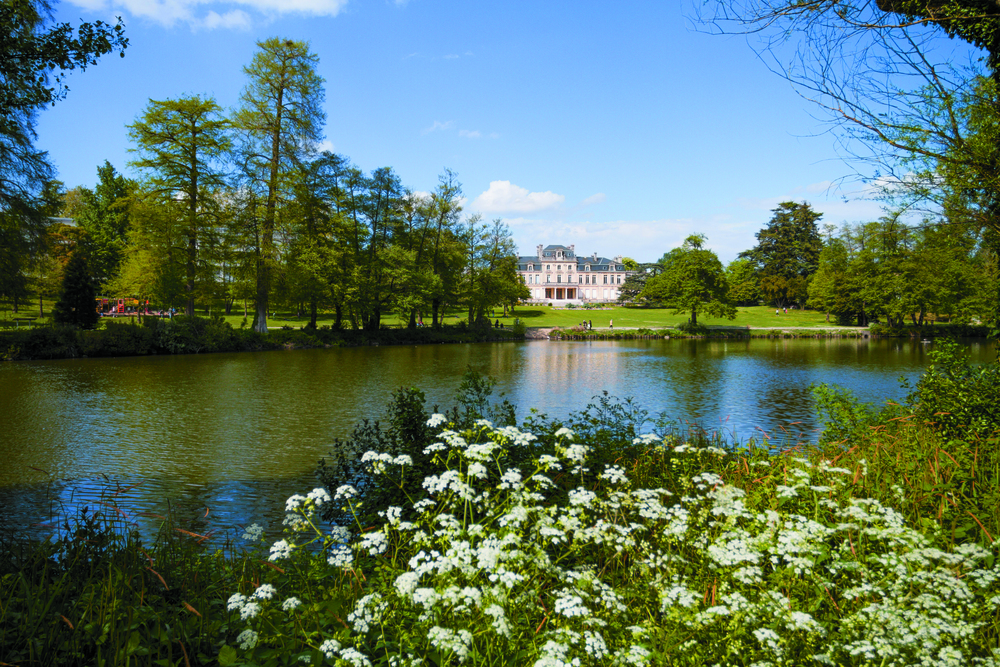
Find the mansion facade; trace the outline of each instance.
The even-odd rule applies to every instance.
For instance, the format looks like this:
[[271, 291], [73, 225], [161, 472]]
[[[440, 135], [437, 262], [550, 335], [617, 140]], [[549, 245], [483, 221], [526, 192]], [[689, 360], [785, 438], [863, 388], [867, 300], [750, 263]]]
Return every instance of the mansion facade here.
[[610, 259], [595, 254], [583, 257], [576, 256], [575, 246], [551, 245], [544, 247], [538, 244], [536, 256], [519, 256], [518, 261], [518, 274], [531, 291], [531, 302], [550, 302], [556, 305], [613, 302], [617, 301], [620, 286], [628, 275], [620, 255]]

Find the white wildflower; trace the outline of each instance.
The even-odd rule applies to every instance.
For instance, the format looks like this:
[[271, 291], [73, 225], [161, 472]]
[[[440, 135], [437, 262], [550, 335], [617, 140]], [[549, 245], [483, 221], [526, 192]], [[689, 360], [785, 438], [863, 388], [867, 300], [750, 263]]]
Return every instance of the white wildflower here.
[[246, 629], [238, 635], [236, 640], [242, 650], [250, 650], [254, 648], [258, 641], [258, 633], [250, 629]]
[[294, 547], [285, 540], [278, 540], [270, 549], [269, 561], [274, 561], [289, 558]]
[[243, 540], [258, 541], [264, 536], [264, 528], [255, 522], [246, 528], [242, 536]]

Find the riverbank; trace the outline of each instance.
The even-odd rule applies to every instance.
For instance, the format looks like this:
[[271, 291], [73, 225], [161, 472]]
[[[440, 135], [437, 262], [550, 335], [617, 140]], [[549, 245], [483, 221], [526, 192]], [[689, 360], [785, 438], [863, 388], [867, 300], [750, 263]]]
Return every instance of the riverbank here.
[[814, 327], [759, 327], [707, 326], [666, 328], [657, 330], [639, 327], [622, 327], [585, 329], [582, 325], [570, 328], [548, 327], [530, 327], [525, 337], [531, 339], [566, 340], [610, 340], [692, 338], [725, 339], [748, 339], [843, 338], [907, 338], [926, 340], [942, 337], [985, 338], [989, 337], [989, 328], [983, 325], [952, 324], [946, 323], [932, 326], [891, 328], [874, 325], [870, 327]]
[[103, 329], [84, 331], [68, 327], [48, 326], [0, 331], [0, 360], [10, 361], [205, 353], [392, 345], [417, 345], [486, 342], [524, 341], [524, 334], [508, 328], [470, 329], [462, 323], [434, 329], [429, 327], [413, 328], [383, 328], [373, 332], [346, 330], [339, 331], [326, 327], [311, 330], [284, 326], [263, 334], [244, 328], [235, 328], [224, 319], [176, 316], [172, 319], [144, 318], [139, 322], [105, 321]]

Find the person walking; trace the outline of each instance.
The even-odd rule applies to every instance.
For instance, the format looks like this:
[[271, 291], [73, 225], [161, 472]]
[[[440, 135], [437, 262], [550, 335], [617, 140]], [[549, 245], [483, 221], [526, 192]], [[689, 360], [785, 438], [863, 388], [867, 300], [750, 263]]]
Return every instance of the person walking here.
[[609, 322], [609, 328], [613, 330], [613, 320], [612, 318]]

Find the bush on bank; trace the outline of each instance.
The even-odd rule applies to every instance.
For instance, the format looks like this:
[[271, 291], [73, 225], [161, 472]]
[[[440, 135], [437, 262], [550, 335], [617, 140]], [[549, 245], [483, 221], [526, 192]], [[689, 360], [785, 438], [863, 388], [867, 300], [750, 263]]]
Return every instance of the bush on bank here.
[[524, 335], [503, 329], [482, 331], [454, 325], [435, 330], [430, 328], [410, 329], [383, 328], [377, 332], [339, 331], [324, 328], [309, 330], [286, 327], [272, 329], [265, 335], [246, 328], [234, 328], [221, 317], [211, 318], [176, 316], [171, 319], [146, 317], [139, 323], [107, 321], [103, 329], [85, 331], [63, 326], [41, 327], [0, 332], [0, 360], [53, 359], [83, 357], [139, 356], [153, 354], [184, 354], [218, 352], [233, 352], [338, 346], [383, 345], [470, 342], [488, 340], [522, 340]]
[[[1000, 657], [1000, 564], [994, 539], [1000, 530], [1000, 449], [984, 418], [989, 406], [977, 399], [993, 390], [962, 358], [944, 349], [904, 404], [878, 410], [842, 393], [820, 405], [829, 430], [817, 447], [763, 442], [721, 443], [700, 433], [677, 433], [637, 405], [605, 395], [563, 421], [533, 414], [517, 426], [488, 381], [469, 373], [453, 410], [427, 410], [417, 389], [396, 392], [384, 424], [355, 429], [338, 472], [328, 463], [326, 486], [288, 499], [284, 526], [241, 530], [247, 551], [207, 552], [200, 537], [168, 529], [149, 547], [90, 525], [57, 548], [42, 546], [31, 567], [0, 565], [0, 641], [19, 664], [104, 664], [337, 665], [913, 665], [995, 665]], [[975, 408], [958, 416], [982, 425], [975, 435], [954, 438], [926, 402], [965, 394]], [[84, 562], [93, 576], [68, 578], [72, 562]], [[944, 387], [935, 375], [946, 372], [955, 385]]]

